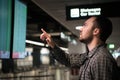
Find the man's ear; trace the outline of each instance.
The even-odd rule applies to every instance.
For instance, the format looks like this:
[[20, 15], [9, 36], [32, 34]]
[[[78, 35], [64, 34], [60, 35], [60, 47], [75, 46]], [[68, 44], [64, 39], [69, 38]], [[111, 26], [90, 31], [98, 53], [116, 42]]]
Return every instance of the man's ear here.
[[93, 35], [98, 35], [100, 33], [100, 29], [99, 28], [95, 28], [93, 32]]

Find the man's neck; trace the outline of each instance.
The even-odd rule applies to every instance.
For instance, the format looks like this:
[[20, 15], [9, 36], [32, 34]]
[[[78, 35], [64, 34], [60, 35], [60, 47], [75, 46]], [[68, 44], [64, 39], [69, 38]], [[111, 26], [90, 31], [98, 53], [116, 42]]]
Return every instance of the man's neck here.
[[97, 46], [103, 43], [101, 40], [94, 40], [96, 41], [92, 41], [88, 44], [87, 45], [89, 51], [90, 51], [96, 47]]

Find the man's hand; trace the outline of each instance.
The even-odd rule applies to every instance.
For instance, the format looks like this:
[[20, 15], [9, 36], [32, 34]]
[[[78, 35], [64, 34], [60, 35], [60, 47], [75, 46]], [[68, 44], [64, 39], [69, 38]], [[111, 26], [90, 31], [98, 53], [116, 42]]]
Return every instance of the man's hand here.
[[40, 39], [44, 41], [45, 40], [50, 47], [53, 48], [54, 48], [55, 44], [51, 37], [51, 35], [47, 33], [44, 29], [41, 29], [42, 33], [43, 32], [40, 36]]

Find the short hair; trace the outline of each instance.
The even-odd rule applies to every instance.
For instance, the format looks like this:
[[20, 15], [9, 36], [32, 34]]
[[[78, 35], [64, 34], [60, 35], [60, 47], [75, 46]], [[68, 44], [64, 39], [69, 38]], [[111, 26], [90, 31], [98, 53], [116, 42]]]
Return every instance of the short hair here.
[[103, 42], [107, 42], [106, 41], [108, 38], [112, 33], [113, 26], [112, 23], [107, 17], [103, 16], [96, 16], [95, 22], [96, 26], [100, 29], [100, 38]]

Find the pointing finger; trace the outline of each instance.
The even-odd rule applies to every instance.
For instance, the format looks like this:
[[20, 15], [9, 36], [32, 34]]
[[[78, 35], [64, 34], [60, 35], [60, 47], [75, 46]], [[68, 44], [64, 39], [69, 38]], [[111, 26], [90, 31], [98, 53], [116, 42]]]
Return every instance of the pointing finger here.
[[50, 37], [50, 35], [42, 28], [41, 30], [43, 33], [45, 37]]
[[41, 31], [44, 33], [48, 33], [42, 28]]

